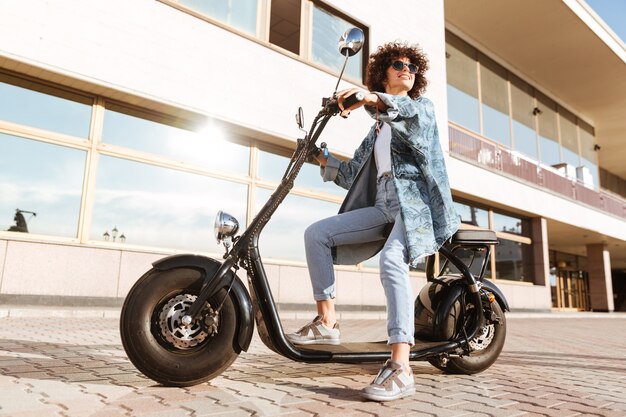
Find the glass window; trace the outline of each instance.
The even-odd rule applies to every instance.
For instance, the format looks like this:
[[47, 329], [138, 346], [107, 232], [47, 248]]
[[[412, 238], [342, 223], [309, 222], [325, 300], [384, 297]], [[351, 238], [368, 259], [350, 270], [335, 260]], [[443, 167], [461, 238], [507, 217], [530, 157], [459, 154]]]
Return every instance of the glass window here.
[[91, 118], [93, 99], [51, 88], [27, 81], [8, 76], [0, 73], [0, 119], [10, 122], [82, 138], [88, 138]]
[[[597, 153], [595, 147], [594, 129], [589, 125], [579, 120], [580, 143], [581, 149], [581, 154], [583, 165], [587, 168], [591, 178], [591, 185], [599, 186], [598, 168], [597, 159]], [[588, 183], [585, 178], [581, 178], [583, 182]]]
[[249, 147], [224, 140], [227, 133], [209, 124], [206, 129], [195, 132], [158, 121], [156, 117], [150, 118], [132, 110], [109, 104], [104, 116], [103, 142], [146, 152], [158, 154], [176, 160], [186, 162], [206, 168], [235, 172], [247, 176], [249, 169]]
[[456, 211], [460, 217], [462, 223], [479, 227], [484, 228], [489, 228], [488, 211], [465, 204], [457, 202], [454, 202], [454, 204]]
[[[316, 191], [320, 191], [337, 195], [345, 196], [348, 191], [338, 186], [333, 182], [324, 182], [320, 174], [320, 167], [316, 164], [305, 163], [295, 181], [295, 187], [305, 188]], [[277, 154], [259, 150], [258, 167], [258, 177], [264, 180], [280, 182], [289, 163], [289, 157], [282, 156]]]
[[494, 212], [493, 215], [493, 229], [498, 232], [504, 232], [522, 235], [523, 234], [523, 224], [522, 219]]
[[532, 87], [515, 76], [511, 75], [511, 92], [512, 112], [513, 120], [512, 120], [514, 144], [514, 149], [538, 161], [537, 142], [537, 137], [535, 127], [535, 116], [533, 112], [535, 106]]
[[[315, 221], [335, 215], [338, 211], [339, 204], [332, 203], [291, 194], [285, 200], [276, 212], [261, 234], [259, 245], [262, 257], [285, 260], [306, 261], [304, 247], [304, 230]], [[268, 199], [273, 191], [257, 187], [256, 196], [256, 208], [254, 212], [258, 212]]]
[[[470, 267], [470, 271], [475, 277], [479, 277], [484, 259], [485, 261], [486, 252], [482, 251], [477, 251], [465, 248], [459, 248], [453, 252], [458, 257], [467, 265]], [[448, 262], [444, 271], [444, 274], [458, 274], [461, 272], [452, 263]], [[484, 278], [491, 278], [491, 268], [490, 263], [485, 266]], [[440, 261], [442, 265], [446, 258], [440, 255]]]
[[257, 10], [257, 0], [240, 0], [218, 1], [196, 0], [179, 0], [180, 3], [232, 26], [236, 28], [252, 34], [256, 34]]
[[115, 227], [126, 236], [126, 244], [151, 246], [218, 253], [223, 253], [222, 247], [217, 245], [214, 236], [214, 217], [218, 210], [222, 210], [234, 216], [239, 220], [242, 229], [246, 223], [247, 185], [230, 182], [107, 156], [101, 156], [99, 161], [95, 192], [91, 236], [91, 240], [103, 240], [103, 233]]
[[269, 39], [270, 43], [277, 45], [296, 54], [299, 54], [300, 46], [300, 32], [301, 0], [271, 0], [270, 31]]
[[510, 134], [509, 105], [508, 95], [507, 78], [506, 71], [496, 63], [481, 54], [480, 58], [481, 68], [481, 85], [482, 105], [483, 127], [483, 135], [508, 147], [511, 147]]
[[449, 120], [475, 132], [480, 133], [477, 67], [476, 56], [476, 50], [452, 34], [448, 32], [446, 33], [447, 81], [448, 109]]
[[[312, 37], [312, 45], [311, 56], [312, 60], [323, 65], [339, 72], [343, 65], [345, 58], [337, 51], [337, 41], [346, 30], [355, 26], [355, 22], [349, 22], [333, 14], [329, 11], [321, 7], [317, 4], [313, 4]], [[355, 79], [361, 80], [363, 72], [363, 59], [358, 59], [367, 56], [367, 51], [361, 50], [360, 54], [349, 60], [344, 73]]]
[[568, 163], [574, 167], [580, 166], [578, 154], [578, 143], [576, 123], [576, 118], [573, 114], [561, 107], [559, 109], [559, 116], [562, 151], [562, 162]]
[[14, 221], [16, 209], [36, 213], [36, 217], [28, 213], [22, 214], [27, 222], [26, 229], [20, 227], [12, 230], [37, 234], [76, 238], [81, 198], [86, 152], [78, 150], [8, 135], [0, 133], [0, 230], [7, 230], [14, 226], [21, 226]]
[[541, 113], [538, 114], [540, 149], [540, 161], [547, 165], [554, 165], [560, 163], [560, 158], [557, 125], [556, 105], [553, 101], [539, 93], [537, 94], [538, 109]]
[[532, 255], [530, 245], [505, 239], [500, 239], [500, 243], [495, 246], [496, 274], [497, 279], [532, 282], [532, 273], [528, 270], [532, 266], [531, 257]]

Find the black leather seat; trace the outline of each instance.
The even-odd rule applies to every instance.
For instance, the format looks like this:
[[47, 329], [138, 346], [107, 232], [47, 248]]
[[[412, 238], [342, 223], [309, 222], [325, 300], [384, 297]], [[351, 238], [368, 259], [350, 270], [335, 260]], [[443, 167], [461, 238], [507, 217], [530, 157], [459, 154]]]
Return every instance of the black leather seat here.
[[475, 244], [498, 244], [498, 240], [496, 234], [493, 230], [481, 229], [462, 229], [464, 230], [459, 230], [452, 236], [451, 241], [452, 244], [464, 244], [468, 245]]

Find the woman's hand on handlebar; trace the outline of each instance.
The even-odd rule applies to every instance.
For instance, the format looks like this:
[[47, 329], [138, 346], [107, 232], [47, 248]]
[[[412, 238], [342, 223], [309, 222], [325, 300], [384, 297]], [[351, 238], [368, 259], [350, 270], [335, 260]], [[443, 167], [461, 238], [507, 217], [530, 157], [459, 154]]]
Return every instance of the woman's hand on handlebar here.
[[[350, 88], [338, 92], [336, 95], [338, 105], [341, 111], [340, 115], [345, 118], [351, 111], [363, 106], [377, 107], [382, 111], [386, 110], [386, 107], [376, 94], [369, 92], [359, 88]], [[364, 96], [363, 100], [359, 101], [347, 108], [344, 108], [344, 100], [348, 97], [359, 92], [363, 94]]]

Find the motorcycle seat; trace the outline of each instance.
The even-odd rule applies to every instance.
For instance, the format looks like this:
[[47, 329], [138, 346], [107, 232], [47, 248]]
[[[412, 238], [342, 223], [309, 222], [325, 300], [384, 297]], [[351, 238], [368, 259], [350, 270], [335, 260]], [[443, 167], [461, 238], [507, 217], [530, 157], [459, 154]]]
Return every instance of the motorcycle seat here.
[[484, 229], [462, 229], [464, 230], [459, 230], [452, 236], [451, 241], [452, 244], [469, 245], [477, 245], [487, 244], [485, 245], [497, 244], [499, 243], [495, 232], [496, 231]]

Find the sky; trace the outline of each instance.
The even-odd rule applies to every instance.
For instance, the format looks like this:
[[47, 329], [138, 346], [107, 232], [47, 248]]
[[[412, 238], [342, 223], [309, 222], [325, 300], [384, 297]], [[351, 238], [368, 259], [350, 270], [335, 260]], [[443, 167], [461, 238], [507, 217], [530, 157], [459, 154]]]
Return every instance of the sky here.
[[626, 0], [585, 0], [586, 2], [622, 40], [626, 44]]

